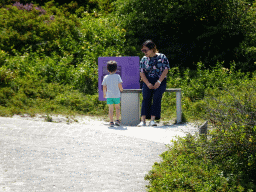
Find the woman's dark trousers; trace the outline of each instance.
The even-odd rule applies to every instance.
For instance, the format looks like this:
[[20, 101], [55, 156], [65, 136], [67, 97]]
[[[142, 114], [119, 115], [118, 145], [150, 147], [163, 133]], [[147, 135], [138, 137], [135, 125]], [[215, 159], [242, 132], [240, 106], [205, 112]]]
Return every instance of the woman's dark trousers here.
[[[166, 89], [166, 80], [165, 82], [163, 81], [158, 89], [149, 89], [145, 83], [143, 83], [142, 94], [143, 92], [143, 99], [142, 103], [141, 116], [144, 115], [146, 115], [146, 119], [151, 119], [151, 116], [155, 116], [157, 118], [155, 118], [156, 120], [160, 119], [161, 115], [161, 102], [162, 96]], [[152, 85], [154, 85], [153, 82]], [[153, 100], [153, 104], [152, 102]]]

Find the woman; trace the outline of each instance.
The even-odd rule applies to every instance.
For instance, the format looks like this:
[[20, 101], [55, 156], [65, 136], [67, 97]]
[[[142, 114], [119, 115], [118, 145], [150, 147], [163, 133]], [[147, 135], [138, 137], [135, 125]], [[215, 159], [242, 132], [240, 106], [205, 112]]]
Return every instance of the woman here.
[[[161, 102], [162, 96], [166, 89], [166, 76], [170, 68], [168, 59], [164, 54], [158, 53], [155, 43], [150, 40], [145, 41], [142, 46], [142, 51], [145, 55], [140, 62], [140, 75], [143, 82], [142, 90], [143, 94], [143, 98], [141, 112], [141, 121], [137, 126], [146, 126], [146, 119], [151, 119], [149, 126], [157, 126], [154, 120], [160, 119], [161, 107]], [[151, 103], [153, 98], [153, 104]]]

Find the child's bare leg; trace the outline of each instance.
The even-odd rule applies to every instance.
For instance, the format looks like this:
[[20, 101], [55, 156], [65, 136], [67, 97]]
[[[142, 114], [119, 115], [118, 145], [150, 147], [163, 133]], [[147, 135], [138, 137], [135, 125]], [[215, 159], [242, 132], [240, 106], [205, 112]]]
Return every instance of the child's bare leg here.
[[116, 119], [119, 120], [120, 120], [120, 102], [119, 104], [115, 104], [116, 114]]
[[110, 122], [113, 122], [113, 117], [114, 105], [112, 104], [110, 105], [109, 106], [109, 116]]

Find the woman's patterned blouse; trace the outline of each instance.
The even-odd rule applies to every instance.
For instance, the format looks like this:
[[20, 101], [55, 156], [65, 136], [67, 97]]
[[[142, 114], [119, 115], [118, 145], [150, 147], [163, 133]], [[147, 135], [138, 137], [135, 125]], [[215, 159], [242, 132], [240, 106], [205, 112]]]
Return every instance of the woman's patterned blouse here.
[[164, 54], [158, 53], [157, 54], [157, 55], [151, 58], [149, 57], [144, 56], [141, 60], [140, 63], [140, 72], [144, 72], [147, 76], [152, 77], [157, 77], [159, 78], [164, 70], [166, 69], [170, 69], [169, 62], [167, 58]]

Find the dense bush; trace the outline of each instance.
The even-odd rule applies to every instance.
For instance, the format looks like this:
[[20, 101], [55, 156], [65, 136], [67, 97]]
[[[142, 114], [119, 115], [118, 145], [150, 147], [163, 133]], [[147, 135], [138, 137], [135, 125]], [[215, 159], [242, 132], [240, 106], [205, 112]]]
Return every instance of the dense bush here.
[[[256, 77], [252, 70], [255, 69], [255, 4], [251, 1], [230, 0], [224, 1], [217, 0], [209, 1], [200, 0], [184, 1], [163, 1], [153, 0], [147, 1], [99, 0], [70, 2], [66, 1], [22, 0], [16, 3], [9, 0], [0, 3], [0, 115], [4, 116], [9, 115], [26, 113], [32, 116], [37, 113], [80, 114], [107, 115], [107, 103], [98, 101], [98, 72], [97, 61], [98, 57], [107, 56], [141, 55], [140, 50], [141, 41], [151, 38], [155, 40], [160, 50], [168, 56], [172, 67], [168, 75], [168, 87], [180, 87], [182, 91], [182, 104], [183, 116], [189, 120], [209, 120], [215, 127], [206, 137], [189, 136], [175, 141], [168, 151], [162, 154], [163, 162], [154, 164], [152, 171], [144, 178], [150, 181], [149, 191], [249, 191], [256, 190], [255, 177], [256, 148], [255, 137], [256, 101], [255, 97]], [[174, 118], [176, 101], [174, 94], [164, 93], [162, 105], [162, 117], [168, 120]], [[115, 6], [117, 13], [111, 13]], [[238, 69], [241, 69], [252, 73], [245, 73]], [[182, 67], [175, 67], [182, 64]]]
[[211, 138], [208, 142], [208, 147], [207, 152], [209, 157], [213, 163], [217, 163], [222, 162], [219, 167], [223, 170], [223, 174], [227, 177], [234, 179], [236, 183], [240, 184], [247, 190], [251, 188], [256, 189], [256, 178], [255, 174], [256, 168], [256, 95], [255, 85], [256, 85], [255, 76], [251, 81], [243, 82], [238, 86], [233, 87], [228, 90], [222, 91], [223, 95], [214, 98], [210, 97], [208, 101], [206, 118], [212, 122], [216, 128], [213, 131]]
[[[60, 7], [60, 6], [64, 7], [70, 12], [77, 13], [75, 12], [80, 11], [86, 8], [88, 12], [88, 10], [92, 10], [98, 8], [97, 4], [97, 0], [96, 2], [92, 2], [87, 0], [79, 0], [75, 1], [69, 0], [51, 0], [56, 5], [56, 6]], [[8, 5], [16, 3], [20, 3], [26, 6], [29, 6], [31, 3], [41, 5], [39, 6], [43, 6], [50, 1], [50, 0], [3, 0], [3, 1], [0, 2], [0, 7], [5, 7]]]
[[41, 53], [47, 55], [51, 55], [52, 52], [56, 52], [62, 56], [68, 52], [72, 50], [71, 45], [67, 46], [67, 40], [72, 39], [72, 42], [77, 41], [79, 36], [78, 30], [79, 22], [75, 15], [73, 15], [68, 12], [54, 6], [53, 2], [48, 2], [45, 6], [41, 7], [33, 4], [28, 4], [24, 5], [16, 2], [12, 5], [0, 8], [0, 26], [1, 30], [0, 37], [0, 49], [6, 52], [11, 55], [21, 55], [27, 52], [36, 52]]
[[[218, 61], [225, 61], [225, 68], [234, 60], [238, 64], [240, 68], [246, 71], [255, 69], [255, 56], [251, 57], [254, 53], [254, 43], [249, 43], [254, 40], [255, 28], [251, 26], [255, 19], [255, 12], [250, 1], [232, 0], [213, 0], [209, 1], [201, 0], [191, 0], [193, 1], [177, 0], [172, 1], [164, 0], [134, 0], [130, 1], [118, 0], [116, 3], [118, 16], [122, 22], [124, 27], [127, 31], [127, 43], [133, 45], [139, 45], [147, 39], [152, 39], [158, 46], [159, 50], [167, 55], [172, 65], [195, 69], [195, 64], [201, 61], [208, 67], [214, 65]], [[246, 50], [251, 50], [250, 54], [245, 54]]]
[[199, 141], [190, 135], [185, 138], [181, 138], [177, 141], [173, 141], [173, 145], [169, 146], [169, 150], [160, 155], [164, 160], [160, 163], [155, 163], [152, 170], [144, 178], [149, 181], [150, 185], [148, 185], [148, 191], [152, 192], [183, 191], [205, 191], [209, 192], [216, 191], [235, 191], [236, 186], [228, 186], [228, 179], [224, 177], [221, 170], [219, 169], [217, 164], [213, 164], [206, 156], [205, 151], [198, 144]]
[[[0, 40], [4, 43], [12, 42], [14, 46], [1, 45], [0, 54], [0, 99], [2, 110], [10, 114], [27, 112], [32, 109], [41, 107], [40, 102], [44, 102], [48, 104], [49, 111], [59, 112], [64, 111], [71, 110], [77, 113], [100, 113], [104, 110], [105, 104], [97, 101], [98, 73], [97, 61], [99, 56], [118, 56], [123, 55], [122, 46], [125, 40], [125, 31], [118, 26], [115, 18], [98, 18], [91, 14], [85, 12], [80, 19], [73, 15], [55, 6], [52, 1], [40, 8], [46, 10], [45, 15], [36, 12], [37, 5], [28, 4], [29, 9], [22, 4], [17, 3], [9, 7], [9, 9], [1, 8], [2, 14], [2, 18], [7, 18], [11, 20], [3, 24], [3, 30], [10, 29], [10, 30], [27, 25], [27, 23], [16, 22], [21, 11], [30, 19], [33, 27], [36, 27], [40, 18], [49, 15], [55, 11], [54, 20], [43, 29], [44, 24], [40, 23], [41, 28], [36, 29], [34, 41], [29, 36], [24, 40], [24, 44], [20, 43], [23, 36], [15, 36], [15, 40], [2, 35]], [[31, 47], [31, 40], [35, 43], [45, 40], [44, 38], [53, 38]], [[93, 105], [87, 104], [86, 99], [90, 100], [93, 96]], [[62, 32], [52, 35], [56, 30]], [[11, 11], [15, 19], [9, 16]], [[8, 27], [12, 22], [12, 28]], [[42, 107], [42, 111], [47, 110]], [[26, 34], [30, 32], [25, 30]], [[53, 107], [49, 107], [50, 103]], [[21, 7], [18, 10], [17, 6]], [[69, 91], [62, 91], [66, 89]]]
[[205, 115], [201, 113], [201, 117], [203, 116], [213, 124], [213, 128], [207, 136], [209, 138], [205, 140], [205, 136], [192, 136], [190, 135], [183, 139], [181, 138], [174, 142], [173, 145], [169, 146], [169, 150], [162, 154], [163, 161], [154, 165], [152, 170], [146, 175], [145, 179], [149, 180], [150, 184], [148, 187], [149, 191], [256, 191], [256, 179], [255, 175], [256, 167], [256, 109], [256, 98], [255, 94], [256, 78], [255, 74], [250, 78], [240, 79], [240, 84], [230, 84], [229, 88], [225, 88], [217, 90], [213, 90], [204, 97], [204, 105], [201, 106]]
[[[222, 93], [220, 90], [227, 89], [231, 86], [239, 85], [242, 82], [246, 82], [250, 81], [250, 73], [245, 73], [240, 71], [236, 69], [236, 65], [234, 62], [230, 64], [230, 68], [224, 68], [222, 63], [216, 63], [216, 66], [210, 68], [206, 68], [203, 63], [199, 62], [197, 65], [197, 70], [191, 70], [188, 68], [182, 72], [178, 67], [171, 68], [167, 76], [167, 86], [170, 88], [182, 88], [182, 105], [183, 115], [188, 117], [188, 120], [194, 120], [202, 118], [206, 111], [205, 107], [206, 103], [204, 99], [206, 95], [212, 95], [217, 96]], [[175, 117], [175, 106], [176, 104], [175, 95], [165, 93], [163, 99], [162, 107], [163, 114], [173, 118]]]
[[99, 115], [103, 113], [106, 106], [106, 104], [98, 101], [98, 95], [85, 95], [71, 87], [58, 84], [59, 83], [46, 83], [42, 80], [34, 79], [36, 78], [31, 79], [27, 77], [19, 80], [13, 87], [5, 87], [0, 89], [0, 116], [7, 116], [15, 114], [22, 114], [26, 113], [30, 115], [33, 115], [37, 113], [69, 114], [92, 114]]

